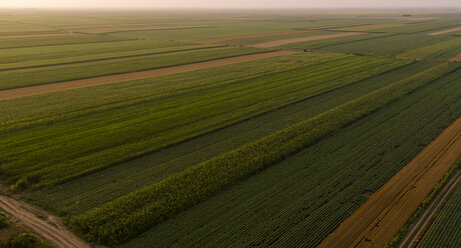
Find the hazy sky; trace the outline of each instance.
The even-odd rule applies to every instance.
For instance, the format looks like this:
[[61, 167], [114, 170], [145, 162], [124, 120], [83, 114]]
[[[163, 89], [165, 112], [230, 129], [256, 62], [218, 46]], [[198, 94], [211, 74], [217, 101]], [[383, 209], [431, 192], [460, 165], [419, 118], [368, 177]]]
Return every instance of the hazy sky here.
[[461, 0], [0, 0], [0, 7], [24, 7], [31, 8], [42, 7], [46, 8], [53, 7], [57, 8], [68, 7], [92, 8], [97, 7], [116, 8], [120, 7], [141, 8], [146, 7], [153, 8], [251, 8], [345, 8], [365, 8], [384, 7], [388, 8], [411, 7], [419, 8], [420, 7], [435, 7], [439, 8], [452, 7], [461, 7]]

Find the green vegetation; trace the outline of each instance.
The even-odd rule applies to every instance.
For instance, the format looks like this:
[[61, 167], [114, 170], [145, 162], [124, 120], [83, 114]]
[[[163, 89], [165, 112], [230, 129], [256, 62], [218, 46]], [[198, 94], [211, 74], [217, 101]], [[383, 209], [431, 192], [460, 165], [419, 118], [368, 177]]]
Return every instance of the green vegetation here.
[[0, 83], [0, 89], [5, 89], [44, 84], [86, 78], [139, 71], [193, 63], [207, 61], [222, 58], [232, 57], [240, 55], [260, 53], [267, 51], [250, 48], [220, 47], [199, 51], [186, 51], [173, 54], [168, 54], [136, 56], [130, 56], [123, 58], [97, 60], [88, 62], [52, 65], [45, 67], [6, 71], [0, 72], [2, 79]]
[[442, 179], [434, 188], [430, 194], [421, 202], [421, 204], [415, 212], [407, 222], [401, 229], [397, 234], [386, 247], [387, 248], [392, 247], [396, 247], [396, 245], [400, 242], [404, 235], [408, 232], [408, 228], [416, 221], [417, 221], [421, 214], [427, 207], [428, 205], [444, 186], [448, 180], [452, 177], [453, 173], [455, 173], [460, 166], [461, 164], [461, 160], [460, 160], [450, 169]]
[[[411, 18], [402, 18], [402, 13], [327, 13], [299, 11], [134, 11], [67, 11], [3, 10], [0, 15], [0, 91], [37, 85], [140, 71], [278, 50], [293, 50], [299, 53], [200, 70], [0, 101], [0, 181], [3, 188], [68, 220], [67, 224], [89, 240], [116, 246], [131, 247], [248, 247], [315, 247], [374, 192], [385, 183], [449, 125], [461, 116], [461, 71], [458, 63], [446, 62], [461, 52], [458, 32], [436, 35], [430, 33], [459, 27], [460, 18], [458, 14], [414, 11]], [[273, 49], [257, 49], [247, 45], [278, 40], [342, 32], [364, 32], [360, 35], [287, 44]], [[228, 41], [223, 44], [202, 44], [197, 41], [213, 38], [305, 30], [313, 32]], [[438, 240], [443, 226], [456, 225], [453, 207], [432, 228], [431, 240]], [[43, 245], [41, 241], [28, 232], [9, 240], [11, 246]], [[12, 223], [0, 237], [2, 241], [23, 231]], [[179, 29], [150, 29], [155, 26], [183, 26]], [[458, 245], [445, 238], [443, 245]], [[143, 30], [128, 30], [133, 27], [148, 27]], [[449, 233], [459, 236], [451, 227]]]
[[377, 109], [432, 81], [437, 79], [458, 68], [449, 64], [442, 64], [417, 75], [391, 85], [364, 96], [269, 136], [230, 152], [207, 161], [168, 178], [158, 183], [135, 192], [82, 215], [72, 219], [71, 224], [76, 230], [86, 234], [88, 239], [105, 243], [114, 243], [130, 239], [172, 215], [208, 198], [213, 194], [293, 154], [358, 119], [368, 115]]
[[450, 198], [426, 233], [418, 245], [417, 248], [442, 247], [453, 248], [461, 246], [461, 229], [459, 228], [461, 224], [461, 186], [458, 185], [456, 190]]
[[441, 60], [448, 60], [453, 57], [461, 53], [461, 49], [459, 45], [461, 41], [461, 37], [457, 37], [442, 42], [408, 51], [404, 53], [398, 55], [398, 57], [403, 57], [420, 59]]
[[110, 42], [119, 41], [134, 40], [121, 37], [110, 36], [100, 35], [80, 35], [70, 36], [65, 36], [40, 37], [22, 38], [14, 38], [0, 39], [0, 49], [14, 48], [29, 47], [37, 47], [44, 46], [61, 45], [75, 44], [90, 43], [106, 43]]
[[[116, 108], [63, 120], [59, 122], [52, 120], [53, 124], [44, 128], [43, 123], [23, 130], [5, 130], [4, 138], [0, 142], [4, 155], [5, 162], [0, 167], [2, 174], [15, 181], [26, 177], [31, 184], [53, 184], [67, 181], [93, 172], [152, 152], [168, 146], [277, 108], [378, 74], [408, 63], [407, 61], [395, 61], [388, 59], [372, 59], [357, 57], [351, 57], [335, 60], [331, 62], [307, 66], [329, 58], [321, 56], [313, 59], [301, 68], [254, 78], [249, 80], [233, 80], [223, 85], [219, 84], [207, 90], [195, 88], [193, 93], [174, 93], [174, 88], [171, 96], [163, 96], [146, 99], [140, 103], [130, 104], [123, 108], [117, 106]], [[22, 153], [31, 149], [35, 152], [24, 154]], [[64, 144], [73, 144], [66, 149]], [[35, 142], [23, 142], [31, 139]], [[113, 140], [114, 135], [119, 138]]]
[[245, 180], [239, 182], [217, 195], [187, 210], [143, 233], [122, 247], [143, 247], [154, 242], [159, 247], [228, 247], [237, 244], [242, 247], [260, 246], [289, 247], [293, 246], [314, 247], [318, 244], [368, 198], [363, 193], [376, 191], [411, 160], [445, 128], [461, 115], [459, 92], [461, 86], [458, 80], [461, 74], [459, 70], [407, 95], [364, 118], [344, 128], [336, 134], [325, 138], [315, 144]]
[[20, 233], [20, 234], [9, 239], [6, 243], [2, 245], [2, 247], [7, 248], [50, 248], [50, 246], [44, 241], [40, 238], [34, 234], [28, 231], [27, 231]]
[[10, 225], [10, 223], [6, 217], [1, 211], [0, 214], [0, 230], [6, 228]]
[[34, 202], [56, 212], [75, 215], [99, 206], [111, 200], [157, 182], [167, 177], [222, 153], [227, 152], [309, 118], [361, 96], [400, 80], [410, 75], [416, 74], [434, 65], [433, 64], [419, 63], [414, 63], [383, 74], [342, 87], [333, 90], [258, 116], [196, 138], [178, 145], [132, 160], [88, 176], [74, 180], [66, 184], [44, 190], [32, 196]]

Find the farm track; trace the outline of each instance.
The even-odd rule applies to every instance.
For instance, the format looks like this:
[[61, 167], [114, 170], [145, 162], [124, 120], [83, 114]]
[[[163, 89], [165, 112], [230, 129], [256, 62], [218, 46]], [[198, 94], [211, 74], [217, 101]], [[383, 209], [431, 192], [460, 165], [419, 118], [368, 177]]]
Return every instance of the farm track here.
[[367, 200], [363, 205], [348, 218], [317, 247], [384, 247], [400, 229], [434, 187], [461, 155], [461, 118], [459, 118], [410, 162]]
[[[33, 213], [38, 211], [29, 205], [2, 195], [0, 195], [0, 207], [13, 217], [11, 219], [19, 224], [27, 227], [55, 245], [60, 248], [82, 248], [91, 247], [90, 245], [83, 241], [68, 230], [61, 222], [58, 218], [50, 215], [46, 216], [47, 220], [40, 219]], [[40, 211], [40, 215], [43, 215], [43, 211]]]
[[421, 238], [428, 229], [435, 219], [440, 212], [440, 210], [444, 207], [446, 202], [456, 189], [461, 181], [461, 173], [459, 170], [454, 177], [447, 183], [443, 189], [434, 200], [421, 216], [416, 224], [414, 224], [399, 246], [399, 248], [412, 247], [416, 247], [417, 244], [416, 241]]
[[266, 42], [258, 44], [251, 45], [251, 47], [260, 48], [270, 48], [284, 45], [294, 43], [310, 41], [321, 40], [325, 39], [334, 38], [344, 37], [357, 35], [366, 34], [363, 32], [345, 32], [343, 33], [327, 35], [324, 35], [305, 37], [288, 39]]
[[68, 81], [56, 83], [33, 86], [0, 91], [0, 101], [4, 100], [47, 93], [81, 88], [94, 86], [121, 82], [147, 78], [197, 70], [211, 68], [238, 63], [247, 62], [267, 58], [297, 53], [292, 51], [276, 51], [274, 52], [269, 52], [232, 57], [182, 65], [163, 68], [143, 71], [126, 73], [92, 78]]
[[430, 33], [427, 35], [434, 36], [435, 36], [444, 34], [453, 32], [461, 30], [461, 27], [457, 27], [459, 28], [455, 28], [441, 31], [432, 33]]

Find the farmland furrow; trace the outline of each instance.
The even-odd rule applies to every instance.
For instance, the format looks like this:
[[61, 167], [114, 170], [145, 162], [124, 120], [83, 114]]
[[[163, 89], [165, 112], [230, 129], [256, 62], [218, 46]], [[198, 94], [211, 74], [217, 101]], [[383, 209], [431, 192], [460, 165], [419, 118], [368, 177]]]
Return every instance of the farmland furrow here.
[[[55, 199], [60, 198], [59, 203], [53, 207], [54, 211], [69, 211], [74, 214], [97, 206], [108, 201], [160, 180], [167, 176], [181, 171], [188, 167], [219, 154], [236, 148], [244, 144], [257, 139], [325, 111], [369, 92], [385, 86], [391, 82], [403, 78], [405, 73], [413, 74], [424, 69], [416, 64], [412, 64], [384, 74], [335, 89], [272, 111], [259, 116], [255, 116], [245, 121], [205, 135], [171, 147], [122, 164], [96, 174], [92, 176], [88, 176], [69, 183], [58, 188], [52, 188], [33, 198], [46, 206]], [[77, 187], [77, 185], [87, 185], [90, 187]], [[124, 179], [114, 181], [114, 177]]]
[[286, 55], [296, 53], [289, 51], [277, 51], [275, 52], [270, 52], [232, 57], [231, 58], [219, 59], [211, 61], [194, 63], [183, 65], [151, 70], [129, 73], [107, 76], [57, 83], [13, 89], [0, 91], [0, 101], [10, 99], [47, 93], [93, 86], [128, 81], [138, 79], [147, 78], [172, 74], [222, 66], [236, 63], [240, 63], [254, 60]]
[[331, 247], [341, 244], [350, 247], [356, 247], [385, 246], [417, 208], [421, 202], [435, 185], [461, 155], [461, 118], [456, 121], [448, 128], [405, 167], [391, 179], [379, 190], [358, 210], [338, 227], [338, 229], [325, 239], [319, 247]]
[[452, 122], [452, 116], [461, 114], [459, 107], [461, 102], [457, 94], [460, 86], [456, 81], [459, 76], [459, 72], [445, 79], [439, 80], [416, 92], [409, 95], [341, 131], [337, 134], [329, 137], [246, 180], [242, 181], [204, 202], [155, 227], [123, 247], [139, 247], [154, 242], [160, 247], [188, 247], [203, 246], [234, 247], [270, 246], [277, 247], [311, 247], [317, 244], [343, 220], [365, 201], [364, 192], [373, 191], [385, 182], [420, 150], [420, 145], [428, 142], [439, 134], [439, 127]]

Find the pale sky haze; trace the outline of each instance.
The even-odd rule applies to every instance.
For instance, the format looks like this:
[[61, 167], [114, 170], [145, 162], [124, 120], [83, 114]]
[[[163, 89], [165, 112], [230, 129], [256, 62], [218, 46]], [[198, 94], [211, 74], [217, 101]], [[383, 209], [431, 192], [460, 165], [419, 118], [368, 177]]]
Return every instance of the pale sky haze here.
[[0, 7], [39, 8], [72, 8], [76, 7], [81, 8], [174, 8], [381, 8], [409, 8], [440, 8], [461, 7], [461, 0], [0, 0]]

